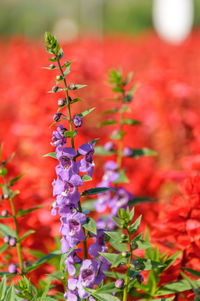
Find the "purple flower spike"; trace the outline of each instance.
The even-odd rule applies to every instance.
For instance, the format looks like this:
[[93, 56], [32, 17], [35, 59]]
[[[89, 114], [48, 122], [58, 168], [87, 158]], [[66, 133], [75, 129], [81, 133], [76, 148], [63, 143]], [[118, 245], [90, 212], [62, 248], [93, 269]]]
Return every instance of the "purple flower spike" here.
[[79, 161], [78, 163], [79, 171], [83, 172], [87, 172], [87, 175], [92, 176], [94, 167], [95, 165], [93, 161], [94, 147], [94, 146], [90, 141], [89, 143], [83, 144], [78, 150], [78, 152], [82, 155], [84, 155], [84, 158], [80, 160]]
[[64, 132], [67, 130], [62, 126], [64, 125], [61, 125], [57, 126], [57, 131], [53, 131], [53, 138], [52, 136], [53, 143], [52, 141], [51, 145], [56, 147], [60, 145], [64, 146], [66, 144], [67, 140], [65, 136], [64, 137]]
[[85, 291], [84, 287], [89, 288], [93, 288], [95, 281], [96, 275], [99, 267], [99, 263], [98, 262], [87, 259], [82, 262], [78, 282], [77, 288], [78, 286], [78, 291], [80, 298], [87, 298], [91, 295]]
[[66, 301], [78, 301], [77, 293], [75, 292], [68, 291], [68, 292], [64, 294], [64, 296], [66, 299]]
[[66, 267], [65, 271], [69, 271], [68, 272], [70, 276], [74, 276], [76, 272], [76, 270], [74, 264], [76, 263], [80, 263], [81, 261], [81, 257], [80, 259], [76, 253], [77, 252], [81, 251], [81, 249], [77, 249], [73, 251], [72, 251], [70, 255], [67, 258], [65, 262], [66, 266]]

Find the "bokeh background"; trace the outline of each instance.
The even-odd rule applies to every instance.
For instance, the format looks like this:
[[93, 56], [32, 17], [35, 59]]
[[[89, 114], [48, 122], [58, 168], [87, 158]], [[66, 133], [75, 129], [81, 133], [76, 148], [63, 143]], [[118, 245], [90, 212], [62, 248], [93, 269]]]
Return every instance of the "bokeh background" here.
[[[99, 144], [103, 144], [108, 140], [107, 129], [98, 128], [98, 123], [102, 120], [101, 111], [106, 107], [113, 107], [113, 103], [100, 100], [112, 95], [106, 83], [109, 68], [122, 68], [125, 75], [130, 71], [134, 71], [133, 82], [139, 84], [131, 105], [131, 117], [142, 120], [142, 126], [128, 129], [125, 144], [135, 148], [148, 147], [157, 151], [159, 156], [151, 158], [126, 159], [124, 163], [132, 183], [126, 185], [134, 195], [152, 197], [158, 201], [153, 204], [146, 203], [137, 206], [137, 214], [143, 212], [143, 223], [154, 229], [155, 220], [159, 220], [160, 208], [166, 204], [170, 204], [173, 195], [178, 192], [178, 185], [185, 177], [198, 174], [200, 167], [200, 84], [200, 0], [186, 0], [186, 6], [190, 3], [190, 9], [182, 12], [179, 8], [180, 1], [177, 0], [177, 11], [172, 9], [167, 24], [174, 24], [168, 32], [164, 24], [164, 32], [155, 29], [153, 24], [158, 24], [152, 17], [154, 8], [152, 0], [81, 0], [77, 1], [57, 0], [28, 1], [12, 0], [1, 0], [0, 7], [0, 141], [4, 143], [4, 157], [6, 158], [15, 151], [15, 157], [9, 166], [10, 177], [23, 173], [25, 175], [17, 186], [21, 192], [17, 200], [17, 208], [26, 208], [44, 203], [44, 208], [22, 219], [23, 232], [31, 227], [41, 234], [35, 234], [25, 241], [25, 248], [39, 249], [47, 252], [60, 228], [58, 218], [51, 218], [49, 207], [53, 201], [51, 183], [55, 175], [55, 160], [41, 157], [46, 153], [53, 150], [50, 144], [52, 129], [48, 128], [57, 109], [57, 95], [47, 93], [55, 83], [55, 72], [40, 68], [49, 64], [45, 53], [43, 37], [45, 30], [56, 34], [65, 52], [65, 59], [74, 61], [68, 81], [88, 85], [75, 94], [82, 97], [84, 101], [73, 106], [73, 112], [80, 112], [93, 106], [97, 109], [85, 119], [76, 142], [77, 146], [94, 138], [100, 138]], [[101, 167], [106, 158], [96, 157], [96, 169], [94, 181], [88, 187], [97, 184], [102, 174]], [[189, 20], [187, 24], [177, 25], [173, 20]], [[9, 204], [1, 200], [0, 206], [3, 210]]]

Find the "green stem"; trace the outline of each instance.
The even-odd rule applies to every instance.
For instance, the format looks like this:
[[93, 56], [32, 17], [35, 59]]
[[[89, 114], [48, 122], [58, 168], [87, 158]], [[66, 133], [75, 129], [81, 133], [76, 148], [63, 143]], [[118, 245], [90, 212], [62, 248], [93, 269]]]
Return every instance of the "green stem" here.
[[130, 248], [130, 255], [128, 260], [127, 269], [125, 280], [123, 294], [123, 301], [127, 301], [128, 292], [129, 276], [131, 267], [132, 255], [131, 239], [131, 235], [128, 233], [128, 241]]
[[[71, 111], [69, 97], [68, 93], [68, 89], [64, 73], [61, 66], [60, 61], [58, 57], [56, 57], [57, 61], [61, 74], [62, 75], [65, 89], [66, 100], [67, 102], [67, 107], [69, 122], [70, 131], [72, 131], [73, 130], [72, 123]], [[72, 148], [76, 147], [74, 145], [74, 139], [71, 135], [71, 142]]]
[[[122, 164], [123, 152], [123, 134], [121, 138], [120, 136], [118, 151], [117, 152], [117, 160], [118, 168], [120, 169]], [[122, 101], [122, 105], [120, 109], [121, 114], [120, 115], [120, 126], [119, 131], [122, 132], [123, 130], [123, 124], [124, 114], [124, 110], [122, 110], [123, 106], [123, 99], [125, 95], [125, 91], [123, 91]]]
[[14, 221], [15, 227], [16, 237], [17, 241], [16, 244], [18, 256], [19, 261], [19, 265], [21, 270], [22, 276], [24, 272], [23, 263], [22, 252], [21, 243], [18, 241], [20, 240], [19, 233], [19, 229], [17, 219], [16, 212], [13, 200], [14, 199], [10, 198], [10, 202], [12, 211], [12, 216]]

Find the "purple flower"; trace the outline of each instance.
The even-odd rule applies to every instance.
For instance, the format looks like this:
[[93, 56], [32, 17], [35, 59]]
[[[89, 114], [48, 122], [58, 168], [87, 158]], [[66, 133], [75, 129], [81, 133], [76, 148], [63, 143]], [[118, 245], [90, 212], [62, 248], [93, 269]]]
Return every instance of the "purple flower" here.
[[124, 285], [124, 280], [122, 279], [117, 279], [115, 282], [115, 287], [121, 289]]
[[9, 245], [13, 247], [16, 246], [16, 242], [17, 242], [15, 237], [11, 237], [9, 240]]
[[[105, 245], [104, 238], [105, 235], [104, 230], [98, 230], [97, 237], [96, 236], [96, 241], [92, 244], [90, 245], [89, 250], [88, 249], [90, 255], [93, 257], [99, 256], [99, 252], [106, 252], [107, 250], [107, 246]], [[101, 259], [105, 258], [100, 255], [99, 259], [100, 258]]]
[[66, 104], [66, 99], [65, 98], [61, 98], [59, 99], [58, 100], [58, 106], [62, 106]]
[[[98, 197], [96, 202], [95, 203], [95, 207], [97, 212], [101, 212], [105, 211], [107, 207], [111, 197], [111, 195], [110, 191], [109, 191], [102, 193], [98, 194]], [[103, 185], [102, 182], [100, 186], [99, 184], [98, 187], [106, 187], [109, 185]]]
[[123, 151], [124, 156], [129, 157], [131, 157], [133, 154], [133, 149], [132, 149], [129, 147], [125, 147]]
[[84, 155], [84, 158], [80, 160], [79, 160], [78, 164], [79, 168], [79, 171], [83, 172], [87, 172], [87, 175], [92, 176], [94, 167], [95, 165], [93, 161], [94, 147], [92, 143], [90, 142], [88, 143], [86, 143], [79, 147], [78, 152], [82, 155]]
[[67, 140], [65, 136], [64, 137], [64, 132], [67, 130], [62, 126], [64, 125], [60, 125], [58, 126], [57, 127], [57, 131], [53, 131], [53, 135], [52, 140], [54, 141], [50, 144], [53, 146], [57, 147], [58, 145], [62, 145], [62, 146], [66, 144]]
[[105, 143], [104, 148], [105, 150], [110, 151], [114, 150], [114, 146], [115, 146], [113, 142], [111, 141], [107, 141], [109, 142]]
[[82, 125], [82, 119], [79, 115], [75, 115], [73, 118], [73, 122], [76, 128], [79, 127], [83, 126]]
[[103, 181], [112, 182], [113, 182], [119, 177], [119, 173], [117, 172], [118, 166], [114, 161], [108, 161], [104, 166], [104, 172]]
[[95, 281], [96, 275], [99, 267], [99, 263], [96, 261], [87, 259], [82, 262], [82, 263], [78, 280], [77, 288], [78, 286], [78, 291], [80, 298], [87, 298], [91, 295], [85, 291], [84, 287], [89, 288], [93, 288]]
[[64, 296], [66, 299], [66, 301], [78, 301], [77, 292], [76, 291], [74, 292], [69, 291], [65, 293]]
[[8, 267], [8, 272], [12, 274], [16, 274], [17, 272], [17, 266], [15, 264], [11, 263]]
[[122, 208], [126, 209], [127, 206], [130, 199], [131, 200], [133, 198], [132, 194], [128, 192], [128, 191], [123, 188], [117, 188], [115, 196], [112, 199], [109, 204], [109, 206], [111, 209], [111, 210], [112, 215], [117, 215], [118, 209]]
[[73, 250], [67, 258], [65, 262], [66, 266], [65, 272], [67, 270], [70, 276], [74, 276], [76, 272], [76, 270], [74, 264], [76, 263], [80, 263], [81, 261], [81, 260], [77, 255], [76, 253], [82, 250], [80, 249], [75, 249], [77, 250]]
[[4, 240], [5, 243], [9, 243], [10, 237], [9, 235], [5, 235]]
[[62, 146], [58, 146], [56, 150], [56, 155], [58, 159], [60, 162], [61, 166], [62, 166], [66, 169], [72, 168], [75, 167], [76, 164], [73, 160], [73, 159], [77, 154], [77, 153], [74, 148], [68, 147], [62, 148]]
[[62, 241], [61, 239], [62, 247], [62, 253], [68, 252], [70, 248], [72, 248], [76, 246], [79, 242], [85, 239], [85, 235], [82, 226], [82, 224], [86, 222], [86, 218], [85, 214], [78, 212], [73, 212], [75, 213], [70, 213], [66, 215], [67, 216], [61, 218], [62, 225], [60, 230], [63, 236]]

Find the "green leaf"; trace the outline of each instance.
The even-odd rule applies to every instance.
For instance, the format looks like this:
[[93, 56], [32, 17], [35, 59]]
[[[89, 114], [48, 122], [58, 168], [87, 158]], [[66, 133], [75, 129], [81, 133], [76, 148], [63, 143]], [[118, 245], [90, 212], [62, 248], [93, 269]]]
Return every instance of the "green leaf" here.
[[197, 277], [200, 278], [200, 271], [194, 270], [189, 268], [183, 267], [183, 269], [187, 271], [192, 274], [192, 275]]
[[100, 254], [112, 264], [111, 268], [112, 267], [116, 267], [120, 264], [125, 264], [127, 263], [127, 259], [123, 257], [122, 256], [121, 254], [107, 253], [99, 252], [99, 254]]
[[64, 134], [65, 137], [75, 137], [77, 134], [77, 130], [76, 129], [73, 131], [65, 131]]
[[[180, 280], [178, 281], [172, 282], [164, 285], [164, 286], [159, 287], [157, 291], [155, 296], [160, 296], [168, 294], [184, 292], [185, 291], [192, 289], [192, 287], [190, 283], [186, 280]], [[198, 281], [193, 281], [198, 284], [198, 287], [200, 287], [200, 282]]]
[[97, 188], [93, 188], [83, 191], [81, 195], [82, 196], [92, 195], [105, 192], [109, 191], [113, 191], [113, 189], [105, 187], [95, 187]]
[[132, 157], [137, 158], [143, 156], [157, 156], [157, 152], [154, 151], [150, 149], [146, 148], [141, 148], [143, 149], [133, 149], [133, 153]]
[[70, 65], [67, 67], [66, 68], [64, 72], [64, 76], [67, 76], [70, 72]]
[[97, 138], [91, 141], [91, 142], [94, 146], [96, 144], [99, 139], [100, 138]]
[[133, 95], [138, 87], [138, 85], [134, 85], [130, 91], [128, 91], [128, 94], [127, 92], [123, 100], [125, 103], [130, 102], [131, 102], [131, 101], [133, 97]]
[[5, 244], [3, 244], [0, 248], [0, 254], [4, 252], [9, 246], [7, 243]]
[[128, 205], [131, 206], [135, 206], [133, 205], [139, 204], [145, 202], [157, 202], [157, 200], [147, 197], [134, 197], [133, 199], [129, 201]]
[[5, 176], [7, 173], [7, 168], [3, 167], [4, 168], [0, 168], [0, 176]]
[[19, 240], [19, 242], [21, 242], [27, 237], [31, 234], [35, 233], [35, 231], [34, 230], [30, 230], [26, 232]]
[[140, 215], [135, 222], [131, 225], [129, 230], [131, 234], [135, 233], [138, 229], [140, 225], [141, 221], [142, 215]]
[[6, 297], [5, 296], [4, 301], [9, 301], [13, 300], [14, 301], [15, 299], [15, 290], [14, 283], [12, 282], [10, 287], [7, 292]]
[[112, 218], [119, 227], [122, 227], [123, 221], [120, 221], [122, 220], [118, 218], [113, 216]]
[[84, 226], [83, 227], [90, 232], [96, 235], [97, 235], [97, 231], [96, 222], [90, 217], [87, 218], [87, 223], [82, 225]]
[[[165, 267], [165, 263], [164, 265], [163, 263], [152, 260], [145, 258], [138, 257], [136, 256], [137, 263], [138, 261], [141, 266], [141, 270], [145, 270], [146, 271], [151, 270], [157, 268]], [[135, 270], [134, 264], [133, 267]]]
[[112, 232], [114, 231], [105, 231], [106, 234], [110, 237], [110, 241], [109, 241], [113, 248], [117, 250], [118, 251], [122, 252], [123, 251], [127, 251], [127, 245], [126, 243], [122, 243], [122, 240], [121, 235], [124, 234], [120, 231]]
[[83, 117], [84, 117], [94, 110], [96, 108], [94, 107], [90, 109], [78, 114], [77, 115], [82, 118]]
[[73, 86], [73, 88], [68, 87], [70, 91], [71, 90], [77, 90], [85, 87], [88, 85], [84, 85], [76, 84]]
[[120, 301], [120, 300], [119, 298], [114, 296], [110, 294], [95, 294], [97, 293], [91, 295], [93, 296], [99, 301]]
[[57, 251], [53, 252], [41, 258], [37, 261], [35, 262], [25, 270], [25, 273], [28, 273], [36, 269], [43, 264], [47, 262], [53, 258], [59, 255], [61, 255], [61, 252], [60, 251]]
[[126, 133], [122, 130], [120, 131], [115, 131], [111, 134], [110, 138], [114, 140], [120, 140], [125, 134]]
[[92, 179], [93, 178], [87, 175], [82, 175], [81, 178], [83, 182], [91, 181]]
[[168, 258], [166, 258], [168, 259], [164, 262], [166, 266], [165, 270], [171, 266], [181, 253], [181, 251], [179, 251], [177, 252]]
[[125, 173], [125, 170], [120, 170], [119, 172], [119, 176], [114, 182], [115, 184], [120, 183], [129, 183], [129, 179], [127, 177]]
[[100, 127], [103, 126], [117, 124], [119, 123], [117, 121], [112, 119], [107, 119], [109, 120], [103, 121], [99, 124]]
[[91, 211], [95, 209], [94, 203], [95, 205], [96, 199], [92, 199], [90, 200], [85, 201], [82, 203], [82, 207], [83, 211], [88, 211], [86, 210]]
[[[167, 298], [163, 298], [155, 299], [153, 300], [160, 301], [170, 301], [174, 300], [175, 296]], [[153, 301], [152, 299], [151, 301]]]
[[4, 236], [7, 235], [12, 236], [10, 237], [15, 237], [16, 239], [16, 235], [15, 231], [12, 230], [9, 226], [2, 224], [0, 224], [0, 231]]
[[45, 206], [43, 205], [38, 205], [40, 206], [33, 207], [26, 210], [19, 210], [17, 214], [17, 217], [21, 217], [25, 215], [26, 215], [26, 214], [39, 209]]
[[127, 85], [131, 80], [133, 75], [133, 72], [130, 72], [127, 76], [124, 82], [123, 81], [123, 85]]
[[151, 243], [143, 240], [143, 233], [141, 233], [135, 237], [132, 241], [132, 244], [136, 245], [138, 249], [146, 249], [152, 247]]
[[3, 278], [0, 283], [0, 300], [3, 301], [2, 296], [4, 299], [5, 294], [6, 296], [7, 285], [7, 281], [6, 276], [3, 276]]
[[101, 113], [103, 115], [110, 114], [114, 114], [118, 112], [120, 110], [118, 108], [114, 108], [112, 109], [106, 110]]
[[107, 283], [109, 284], [105, 284], [101, 287], [98, 287], [95, 292], [95, 294], [99, 294], [98, 295], [103, 293], [103, 294], [107, 293], [106, 294], [115, 292], [119, 292], [121, 290], [115, 287], [115, 283]]
[[80, 98], [76, 98], [74, 99], [69, 103], [71, 104], [82, 101], [82, 99]]
[[142, 123], [140, 121], [133, 119], [123, 119], [122, 122], [122, 124], [133, 125], [139, 125]]
[[96, 146], [95, 149], [95, 154], [105, 156], [103, 155], [107, 156], [105, 155], [111, 155], [117, 152], [115, 151], [109, 151], [103, 148], [105, 147], [102, 146]]
[[125, 281], [126, 275], [126, 274], [119, 273], [114, 271], [104, 271], [104, 274], [107, 276], [111, 278], [118, 279], [124, 279]]
[[8, 186], [12, 186], [13, 185], [22, 177], [23, 177], [23, 173], [22, 175], [20, 175], [12, 179], [8, 182]]

